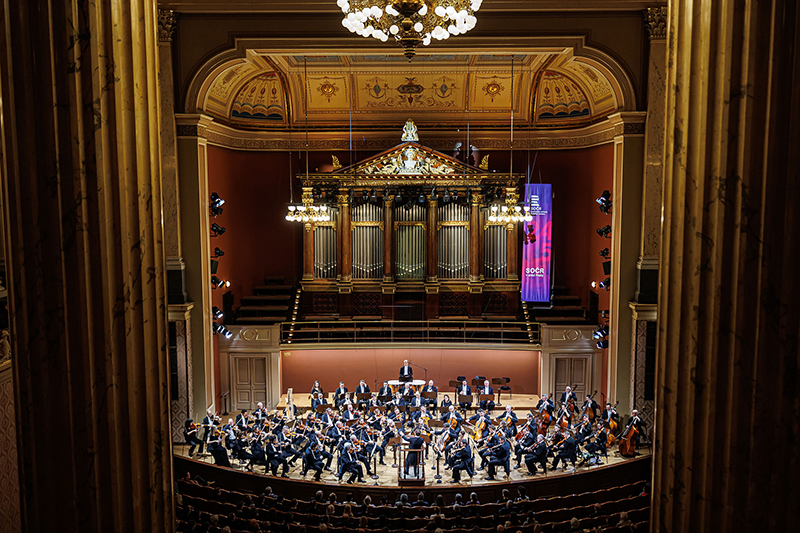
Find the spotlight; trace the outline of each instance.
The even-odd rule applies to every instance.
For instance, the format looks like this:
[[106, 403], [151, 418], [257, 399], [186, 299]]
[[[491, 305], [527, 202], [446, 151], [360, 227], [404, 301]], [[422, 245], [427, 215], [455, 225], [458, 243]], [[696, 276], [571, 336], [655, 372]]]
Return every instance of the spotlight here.
[[606, 290], [610, 290], [610, 282], [611, 284], [610, 277], [609, 277], [606, 278], [600, 282], [600, 288], [605, 288]]
[[221, 279], [215, 275], [211, 277], [212, 290], [213, 289], [222, 288], [224, 285], [224, 287], [228, 287], [230, 286], [230, 282], [226, 280]]
[[209, 209], [210, 216], [216, 217], [222, 214], [223, 212], [223, 208], [218, 206], [210, 206]]
[[596, 288], [597, 284], [596, 280], [591, 282], [591, 287], [594, 288]]
[[611, 225], [607, 225], [602, 228], [597, 229], [596, 231], [599, 236], [607, 238], [610, 238], [611, 229]]
[[609, 257], [610, 253], [609, 248], [605, 247], [607, 248], [605, 248], [599, 252], [599, 254], [602, 258], [606, 259]]
[[449, 203], [450, 201], [450, 193], [448, 188], [446, 188], [444, 192], [443, 198], [443, 202], [445, 203]]
[[214, 251], [214, 255], [213, 258], [218, 258], [224, 256], [225, 252], [218, 247], [215, 247]]
[[397, 203], [400, 203], [402, 200], [402, 195], [400, 191], [400, 189], [399, 189], [395, 191], [395, 196], [394, 198]]
[[214, 306], [212, 309], [212, 315], [215, 321], [223, 318], [224, 314], [218, 307]]
[[421, 191], [418, 200], [420, 204], [421, 202], [421, 204], [425, 202], [425, 197], [424, 192]]
[[216, 223], [211, 224], [211, 232], [213, 233], [212, 237], [218, 237], [223, 234], [225, 233], [226, 229], [225, 227], [220, 226]]
[[366, 200], [369, 198], [369, 190], [368, 192], [365, 188], [362, 193], [363, 199]]
[[373, 201], [377, 199], [377, 194], [375, 189], [373, 188], [370, 193], [370, 197]]
[[611, 195], [609, 191], [605, 190], [600, 197], [595, 200], [599, 205], [599, 210], [605, 214], [609, 214], [612, 206], [612, 203], [610, 199]]
[[218, 208], [222, 206], [225, 202], [225, 200], [220, 197], [216, 192], [213, 192], [210, 196], [210, 201], [209, 206], [212, 208]]
[[225, 326], [217, 323], [213, 323], [212, 328], [213, 334], [217, 335], [221, 335], [230, 340], [233, 336], [232, 332]]
[[599, 326], [597, 330], [593, 333], [593, 338], [596, 340], [603, 339], [607, 337], [608, 333], [608, 329], [607, 325], [602, 325], [604, 326]]
[[608, 340], [606, 339], [604, 339], [597, 342], [596, 345], [598, 349], [604, 349], [608, 348]]

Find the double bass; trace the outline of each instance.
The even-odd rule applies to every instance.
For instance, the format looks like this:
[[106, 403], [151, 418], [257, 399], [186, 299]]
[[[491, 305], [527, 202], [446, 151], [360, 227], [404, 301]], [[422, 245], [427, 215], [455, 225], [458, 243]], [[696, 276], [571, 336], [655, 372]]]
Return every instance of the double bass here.
[[635, 457], [635, 439], [639, 436], [639, 431], [635, 423], [631, 423], [625, 430], [620, 437], [618, 451], [624, 457]]
[[[612, 418], [606, 423], [608, 430], [608, 436], [607, 447], [609, 448], [615, 444], [616, 440], [616, 436], [615, 434], [618, 428], [618, 422]], [[619, 403], [618, 400], [611, 409], [614, 410]]]
[[594, 395], [597, 394], [597, 390], [593, 390], [595, 391], [589, 396], [590, 400], [589, 402], [585, 402], [582, 410], [580, 414], [581, 418], [585, 414], [587, 415], [590, 421], [593, 421], [596, 415], [594, 409], [590, 407], [591, 403], [590, 403], [593, 399]]
[[546, 407], [549, 400], [553, 395], [553, 393], [548, 394], [550, 395], [546, 395], [539, 412], [539, 417], [540, 415], [542, 425], [547, 428], [551, 422], [551, 416], [549, 412]]

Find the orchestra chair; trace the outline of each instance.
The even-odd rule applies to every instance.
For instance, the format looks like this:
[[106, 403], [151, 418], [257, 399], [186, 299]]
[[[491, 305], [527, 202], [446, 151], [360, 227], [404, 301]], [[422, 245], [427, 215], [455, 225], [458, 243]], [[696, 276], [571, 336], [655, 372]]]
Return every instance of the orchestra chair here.
[[493, 384], [495, 381], [495, 379], [499, 380], [497, 384], [505, 383], [498, 387], [498, 405], [500, 405], [500, 394], [504, 391], [508, 391], [510, 400], [512, 398], [511, 389], [508, 383], [510, 383], [511, 379], [507, 377], [503, 377], [501, 378], [493, 378]]

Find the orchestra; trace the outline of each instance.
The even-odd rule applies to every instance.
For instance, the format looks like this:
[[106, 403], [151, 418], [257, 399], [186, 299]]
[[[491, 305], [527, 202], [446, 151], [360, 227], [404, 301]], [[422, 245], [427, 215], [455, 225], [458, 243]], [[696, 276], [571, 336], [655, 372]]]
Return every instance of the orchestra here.
[[[378, 392], [372, 392], [364, 379], [360, 381], [353, 396], [341, 380], [329, 403], [319, 381], [315, 381], [309, 392], [312, 407], [300, 417], [290, 417], [286, 411], [270, 411], [260, 402], [252, 412], [242, 409], [225, 423], [209, 409], [199, 425], [188, 419], [183, 430], [190, 457], [197, 449], [201, 455], [210, 455], [216, 465], [231, 467], [233, 462], [250, 471], [259, 464], [265, 468], [265, 473], [286, 478], [297, 463], [301, 463], [300, 474], [303, 478], [311, 471], [314, 481], [321, 481], [323, 471], [333, 472], [340, 481], [348, 477], [347, 483], [364, 482], [364, 473], [372, 476], [377, 464], [384, 465], [386, 452], [394, 452], [396, 463], [398, 442], [408, 449], [404, 469], [409, 475], [433, 456], [438, 471], [440, 461], [452, 474], [451, 483], [460, 483], [464, 472], [471, 479], [477, 471], [488, 470], [486, 480], [495, 481], [499, 472], [509, 475], [512, 461], [514, 470], [526, 468], [529, 477], [572, 464], [573, 468], [596, 463], [618, 442], [618, 456], [634, 457], [646, 427], [638, 411], [634, 409], [623, 427], [615, 404], [605, 403], [602, 412], [593, 394], [587, 394], [578, 408], [575, 390], [568, 385], [562, 393], [556, 410], [552, 393], [543, 395], [533, 409], [518, 416], [510, 404], [494, 418], [495, 402], [479, 396], [495, 394], [487, 379], [476, 390], [475, 414], [469, 415], [473, 393], [466, 380], [461, 381], [455, 391], [455, 404], [445, 392], [438, 406], [439, 390], [434, 381], [384, 381]], [[412, 366], [405, 360], [399, 376], [408, 378], [413, 376]]]

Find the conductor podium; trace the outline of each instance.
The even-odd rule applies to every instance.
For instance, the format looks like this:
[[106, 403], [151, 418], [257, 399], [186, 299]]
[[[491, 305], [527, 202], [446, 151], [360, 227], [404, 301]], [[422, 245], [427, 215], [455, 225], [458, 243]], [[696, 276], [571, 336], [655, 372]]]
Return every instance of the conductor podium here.
[[425, 471], [424, 448], [410, 448], [403, 440], [398, 447], [400, 454], [400, 459], [397, 463], [398, 477], [398, 483], [400, 487], [425, 486]]

